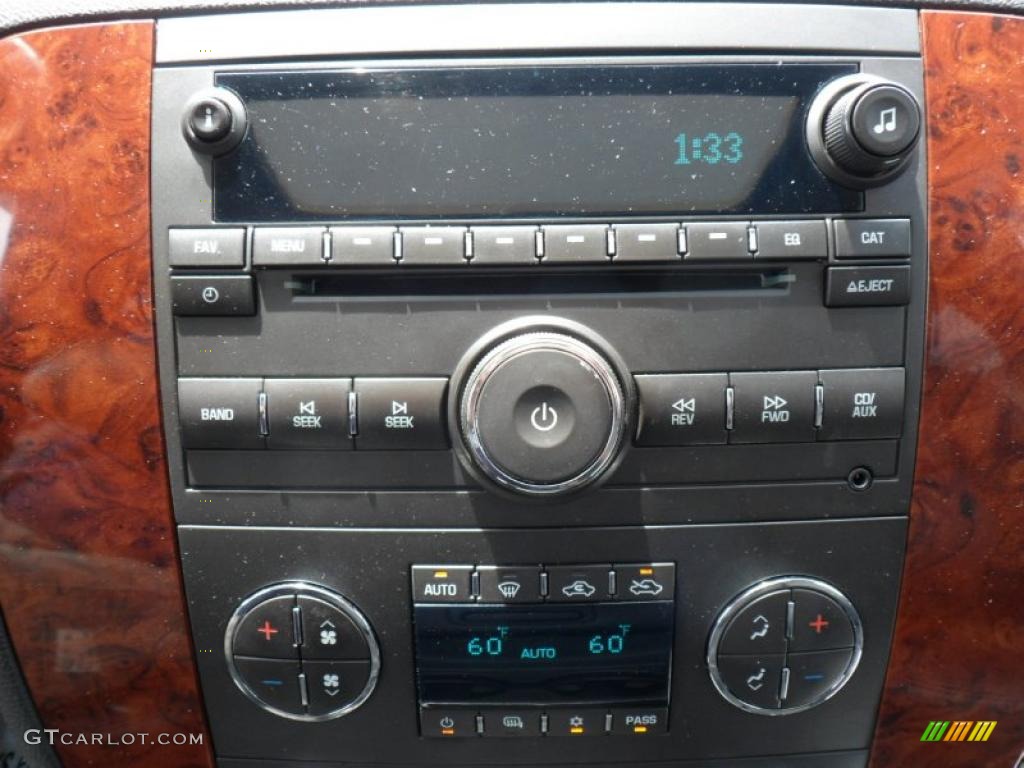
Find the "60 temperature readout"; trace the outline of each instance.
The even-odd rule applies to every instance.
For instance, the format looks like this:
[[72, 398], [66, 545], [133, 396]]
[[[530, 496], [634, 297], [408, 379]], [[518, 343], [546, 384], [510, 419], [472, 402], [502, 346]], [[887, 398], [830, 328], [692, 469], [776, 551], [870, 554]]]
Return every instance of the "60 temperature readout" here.
[[[494, 634], [487, 636], [474, 636], [466, 643], [466, 653], [472, 657], [502, 657], [510, 648], [509, 639], [510, 629], [506, 626], [497, 626]], [[607, 634], [595, 634], [586, 641], [586, 652], [595, 655], [607, 654], [616, 655], [623, 653], [626, 647], [626, 640], [631, 628], [631, 624], [619, 624], [616, 632]], [[559, 655], [557, 645], [538, 645], [527, 643], [512, 650], [520, 660], [556, 660]], [[575, 643], [582, 643], [585, 638], [572, 638]]]
[[710, 132], [700, 135], [694, 135], [686, 133], [679, 133], [674, 140], [677, 146], [678, 152], [674, 161], [675, 165], [703, 164], [712, 166], [722, 164], [735, 165], [741, 162], [744, 156], [744, 140], [742, 134], [733, 131], [724, 134]]

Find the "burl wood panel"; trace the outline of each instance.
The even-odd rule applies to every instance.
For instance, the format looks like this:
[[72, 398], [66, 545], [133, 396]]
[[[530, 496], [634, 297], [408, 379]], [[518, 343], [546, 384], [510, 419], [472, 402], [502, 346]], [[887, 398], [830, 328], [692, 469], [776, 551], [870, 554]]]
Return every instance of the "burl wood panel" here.
[[[1024, 18], [927, 11], [922, 14], [927, 99], [931, 268], [927, 349], [919, 447], [903, 586], [893, 651], [873, 751], [872, 766], [956, 767], [1013, 766], [1024, 745], [1024, 252]], [[988, 743], [920, 743], [921, 735], [930, 720], [998, 720]]]
[[151, 295], [149, 231], [149, 110], [153, 25], [149, 22], [63, 28], [0, 40], [0, 600], [21, 663], [45, 727], [71, 734], [150, 734], [199, 734], [203, 745], [60, 745], [57, 750], [66, 767], [173, 768], [212, 766], [187, 629], [160, 426]]

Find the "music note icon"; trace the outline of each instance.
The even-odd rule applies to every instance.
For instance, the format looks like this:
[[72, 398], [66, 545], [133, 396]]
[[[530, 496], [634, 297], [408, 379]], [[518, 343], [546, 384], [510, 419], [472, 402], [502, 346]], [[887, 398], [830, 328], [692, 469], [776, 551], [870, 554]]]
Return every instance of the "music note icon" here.
[[896, 107], [881, 110], [879, 117], [879, 123], [871, 128], [875, 134], [881, 134], [895, 131], [896, 125]]

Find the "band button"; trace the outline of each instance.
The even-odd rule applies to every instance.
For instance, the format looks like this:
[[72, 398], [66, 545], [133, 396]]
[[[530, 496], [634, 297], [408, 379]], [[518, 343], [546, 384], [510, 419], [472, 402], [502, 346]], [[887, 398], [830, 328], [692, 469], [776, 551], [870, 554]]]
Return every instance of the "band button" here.
[[262, 449], [265, 444], [259, 428], [259, 397], [263, 380], [256, 378], [184, 378], [178, 380], [178, 407], [183, 447], [189, 449]]

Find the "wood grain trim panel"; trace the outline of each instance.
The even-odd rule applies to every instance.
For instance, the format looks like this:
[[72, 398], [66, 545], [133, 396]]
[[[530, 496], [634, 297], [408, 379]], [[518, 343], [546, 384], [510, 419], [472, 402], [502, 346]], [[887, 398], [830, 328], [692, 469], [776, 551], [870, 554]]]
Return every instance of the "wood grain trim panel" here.
[[[895, 638], [872, 756], [872, 766], [942, 767], [1013, 766], [1024, 746], [1022, 655], [1024, 640], [1024, 314], [1024, 19], [984, 14], [922, 12], [922, 22], [928, 120], [930, 283], [927, 343], [918, 453], [906, 561]], [[921, 743], [920, 738], [931, 720], [998, 721], [987, 743]]]
[[160, 423], [152, 303], [149, 209], [149, 135], [153, 26], [151, 22], [67, 27], [0, 39], [0, 598], [12, 639], [44, 725], [70, 735], [108, 734], [116, 742], [125, 734], [198, 734], [200, 745], [118, 744], [57, 745], [66, 768], [107, 765], [123, 768], [212, 768], [213, 761], [203, 718], [185, 612]]

